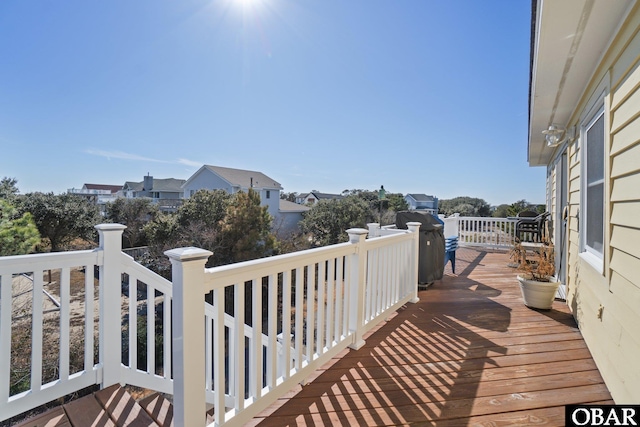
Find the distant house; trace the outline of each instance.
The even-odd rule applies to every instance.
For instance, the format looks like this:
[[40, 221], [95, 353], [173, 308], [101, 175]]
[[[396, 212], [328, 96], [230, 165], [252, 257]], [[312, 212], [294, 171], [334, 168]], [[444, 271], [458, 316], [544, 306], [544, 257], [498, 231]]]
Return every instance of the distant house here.
[[91, 184], [85, 183], [80, 189], [72, 188], [67, 190], [67, 193], [83, 197], [96, 204], [103, 215], [106, 213], [106, 204], [115, 200], [122, 189], [122, 186], [115, 185], [95, 184]]
[[427, 212], [436, 216], [438, 212], [438, 199], [434, 196], [422, 194], [407, 194], [404, 198], [409, 206], [409, 210], [418, 210]]
[[322, 193], [314, 191], [312, 192], [298, 195], [296, 198], [296, 203], [306, 205], [315, 205], [318, 201], [323, 200], [339, 200], [344, 198], [344, 196], [338, 194]]
[[204, 165], [197, 171], [183, 184], [182, 189], [184, 198], [188, 199], [197, 191], [201, 189], [214, 190], [219, 189], [224, 190], [231, 194], [241, 191], [247, 192], [250, 188], [259, 193], [261, 200], [261, 204], [268, 207], [268, 211], [274, 218], [278, 217], [280, 208], [280, 192], [282, 189], [280, 183], [260, 172], [247, 170], [229, 168], [209, 165]]
[[115, 199], [120, 191], [122, 190], [122, 186], [117, 185], [95, 184], [90, 184], [86, 183], [79, 189], [73, 188], [67, 190], [67, 193], [82, 196], [97, 204], [104, 204]]
[[144, 177], [142, 182], [135, 182], [127, 181], [123, 186], [120, 194], [127, 198], [138, 198], [142, 197], [151, 198], [154, 203], [158, 204], [161, 210], [168, 211], [174, 211], [180, 206], [183, 193], [182, 186], [186, 181], [182, 179], [169, 178], [165, 179], [156, 179], [149, 175]]
[[309, 207], [281, 199], [279, 202], [279, 215], [274, 220], [274, 230], [279, 237], [284, 238], [299, 231], [299, 223], [303, 218], [303, 213], [311, 209]]

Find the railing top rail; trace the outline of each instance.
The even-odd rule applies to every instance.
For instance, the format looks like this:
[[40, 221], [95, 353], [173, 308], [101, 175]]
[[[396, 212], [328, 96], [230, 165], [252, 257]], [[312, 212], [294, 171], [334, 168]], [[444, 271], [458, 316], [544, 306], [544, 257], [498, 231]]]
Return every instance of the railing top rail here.
[[495, 217], [474, 217], [460, 216], [456, 218], [460, 221], [463, 220], [475, 220], [491, 222], [517, 222], [517, 219], [513, 218]]
[[130, 256], [122, 252], [123, 273], [134, 273], [137, 279], [151, 286], [169, 296], [172, 296], [172, 283], [168, 280], [138, 263]]
[[368, 249], [373, 249], [384, 246], [392, 244], [391, 240], [396, 240], [399, 242], [407, 240], [412, 240], [414, 235], [407, 230], [391, 230], [394, 231], [389, 233], [378, 237], [367, 239], [364, 243]]
[[286, 270], [308, 265], [317, 262], [321, 262], [333, 257], [345, 256], [353, 253], [355, 249], [354, 245], [348, 242], [329, 246], [265, 258], [209, 268], [205, 269], [205, 292], [207, 292], [215, 287], [231, 285], [231, 284], [244, 282], [259, 277], [263, 277], [272, 274], [276, 274]]
[[35, 254], [6, 256], [0, 257], [0, 274], [10, 274], [31, 271], [35, 268], [40, 269], [56, 269], [64, 267], [79, 266], [90, 264], [99, 264], [100, 249], [89, 250]]

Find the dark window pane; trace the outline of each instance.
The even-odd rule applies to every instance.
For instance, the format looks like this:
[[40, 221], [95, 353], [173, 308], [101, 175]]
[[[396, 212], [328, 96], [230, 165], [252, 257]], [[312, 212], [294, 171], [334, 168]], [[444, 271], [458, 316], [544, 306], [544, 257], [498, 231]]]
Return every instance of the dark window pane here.
[[586, 241], [587, 245], [599, 253], [603, 253], [603, 242], [604, 226], [603, 217], [604, 195], [604, 184], [597, 184], [587, 188], [587, 213], [586, 218], [587, 222], [586, 227]]

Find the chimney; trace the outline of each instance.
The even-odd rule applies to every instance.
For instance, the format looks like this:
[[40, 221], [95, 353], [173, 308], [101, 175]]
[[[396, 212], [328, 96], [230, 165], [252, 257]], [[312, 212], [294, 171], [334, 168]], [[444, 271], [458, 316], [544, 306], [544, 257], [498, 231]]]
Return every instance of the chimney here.
[[146, 192], [150, 192], [153, 188], [153, 177], [148, 174], [148, 175], [144, 177], [143, 186], [143, 191]]

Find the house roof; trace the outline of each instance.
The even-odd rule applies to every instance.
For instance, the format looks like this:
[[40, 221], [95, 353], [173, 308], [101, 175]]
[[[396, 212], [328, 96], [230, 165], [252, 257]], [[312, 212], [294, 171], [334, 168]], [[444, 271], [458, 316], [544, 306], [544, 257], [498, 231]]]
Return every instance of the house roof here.
[[280, 199], [279, 204], [279, 210], [285, 212], [305, 212], [311, 209], [309, 208], [311, 207], [306, 206], [296, 203], [288, 201], [289, 200]]
[[435, 200], [434, 196], [422, 194], [414, 193], [410, 194], [406, 194], [408, 196], [419, 202], [430, 202], [435, 201]]
[[282, 189], [281, 184], [261, 172], [208, 165], [204, 165], [194, 176], [200, 172], [204, 168], [208, 169], [230, 183], [232, 186], [239, 186], [243, 188], [265, 188]]
[[575, 110], [596, 68], [611, 44], [620, 24], [627, 15], [635, 0], [605, 1], [576, 0], [572, 1], [556, 0], [548, 1], [532, 0], [532, 29], [529, 95], [529, 118], [528, 161], [530, 166], [540, 166], [548, 164], [554, 153], [555, 149], [547, 147], [542, 131], [548, 129], [552, 123], [566, 128], [570, 121], [577, 119]]
[[110, 193], [115, 193], [121, 190], [122, 190], [123, 186], [116, 185], [94, 184], [85, 183], [83, 186], [84, 189], [95, 190], [106, 190], [112, 192]]
[[325, 193], [315, 192], [311, 192], [306, 194], [298, 196], [298, 197], [307, 199], [308, 196], [313, 194], [315, 198], [319, 200], [326, 199], [340, 199], [344, 198], [344, 196], [337, 194]]
[[122, 188], [124, 190], [137, 191], [141, 191], [143, 187], [143, 182], [138, 182], [126, 181]]
[[[182, 185], [187, 181], [182, 179], [169, 178], [165, 179], [157, 179], [153, 178], [153, 187], [148, 191], [161, 192], [182, 192]], [[126, 190], [137, 191], [142, 191], [144, 182], [133, 182], [127, 181], [122, 188]]]

